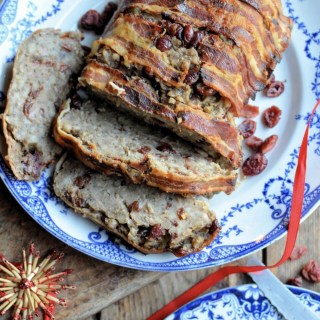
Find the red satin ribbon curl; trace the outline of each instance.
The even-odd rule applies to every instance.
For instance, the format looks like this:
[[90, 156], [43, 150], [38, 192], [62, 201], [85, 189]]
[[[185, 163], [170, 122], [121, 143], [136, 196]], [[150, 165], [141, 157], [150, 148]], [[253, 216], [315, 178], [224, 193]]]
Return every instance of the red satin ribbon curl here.
[[285, 248], [281, 259], [276, 263], [270, 266], [231, 266], [223, 267], [208, 276], [196, 284], [152, 315], [146, 320], [161, 320], [172, 313], [176, 310], [203, 293], [220, 281], [231, 274], [240, 273], [254, 272], [278, 267], [288, 260], [295, 245], [298, 233], [301, 217], [302, 208], [304, 196], [304, 191], [306, 172], [306, 164], [308, 144], [308, 134], [311, 121], [320, 103], [320, 98], [314, 107], [309, 119], [303, 138], [299, 153], [297, 166], [293, 186], [291, 210]]

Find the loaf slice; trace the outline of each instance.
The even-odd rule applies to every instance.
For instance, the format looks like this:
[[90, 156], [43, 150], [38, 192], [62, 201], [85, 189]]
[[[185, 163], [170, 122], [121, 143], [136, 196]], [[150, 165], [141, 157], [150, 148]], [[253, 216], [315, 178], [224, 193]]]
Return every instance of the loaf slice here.
[[178, 195], [167, 194], [153, 188], [131, 184], [120, 177], [112, 176], [107, 176], [91, 170], [73, 158], [64, 156], [58, 163], [54, 175], [54, 190], [57, 196], [76, 211], [122, 238], [140, 251], [147, 253], [154, 253], [171, 252], [178, 256], [182, 256], [200, 250], [212, 242], [219, 232], [220, 228], [214, 213], [208, 207], [207, 202], [192, 198], [184, 198]]
[[237, 175], [236, 171], [222, 168], [221, 164], [226, 160], [221, 156], [214, 159], [203, 151], [194, 147], [181, 139], [159, 129], [140, 124], [138, 120], [127, 115], [118, 112], [111, 107], [106, 107], [101, 104], [91, 101], [87, 101], [79, 108], [71, 108], [69, 99], [61, 109], [54, 126], [54, 137], [60, 145], [72, 151], [83, 163], [92, 168], [108, 174], [115, 172], [120, 172], [125, 175], [135, 184], [145, 183], [150, 186], [159, 188], [163, 191], [182, 194], [200, 194], [205, 195], [222, 191], [229, 193], [234, 190]]
[[45, 168], [56, 159], [62, 150], [51, 136], [52, 121], [61, 103], [65, 99], [71, 84], [69, 80], [72, 75], [79, 73], [83, 64], [84, 52], [80, 43], [82, 36], [80, 32], [63, 32], [52, 29], [43, 29], [35, 32], [19, 46], [13, 69], [13, 76], [7, 96], [7, 103], [3, 118], [3, 128], [7, 144], [7, 154], [5, 158], [17, 178], [21, 180], [37, 180]]

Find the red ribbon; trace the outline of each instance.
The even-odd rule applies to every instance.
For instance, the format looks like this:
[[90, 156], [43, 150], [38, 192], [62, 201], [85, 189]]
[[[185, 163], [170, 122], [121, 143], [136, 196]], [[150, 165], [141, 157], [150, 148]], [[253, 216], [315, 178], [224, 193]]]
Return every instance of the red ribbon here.
[[309, 129], [313, 115], [314, 115], [320, 103], [320, 98], [316, 104], [309, 118], [300, 149], [296, 171], [293, 186], [291, 210], [285, 248], [281, 259], [276, 263], [270, 266], [231, 266], [223, 267], [208, 276], [199, 282], [179, 296], [170, 302], [161, 309], [149, 317], [148, 320], [161, 320], [172, 313], [179, 308], [206, 291], [215, 284], [231, 274], [240, 273], [254, 272], [277, 267], [287, 261], [290, 256], [295, 245], [300, 223], [304, 195], [304, 191], [306, 172], [306, 164], [308, 144], [308, 137]]

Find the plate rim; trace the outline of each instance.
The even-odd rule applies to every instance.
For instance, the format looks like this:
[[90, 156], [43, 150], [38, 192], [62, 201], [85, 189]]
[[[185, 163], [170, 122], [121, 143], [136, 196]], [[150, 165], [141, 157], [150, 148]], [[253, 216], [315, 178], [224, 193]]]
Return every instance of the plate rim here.
[[[204, 299], [204, 301], [215, 301], [211, 299], [205, 299], [208, 297], [214, 294], [218, 294], [223, 295], [228, 293], [231, 291], [239, 291], [244, 293], [247, 292], [248, 288], [253, 288], [258, 289], [262, 292], [264, 297], [268, 300], [269, 300], [264, 294], [263, 292], [256, 283], [248, 283], [244, 284], [238, 285], [227, 287], [217, 290], [208, 292], [208, 293], [201, 295], [190, 301], [185, 304], [166, 317], [164, 320], [169, 319], [175, 315], [178, 312], [189, 305], [198, 301]], [[319, 306], [320, 304], [320, 293], [306, 288], [294, 286], [292, 285], [284, 284], [284, 286], [288, 288], [290, 292], [296, 295], [306, 293], [313, 296], [317, 298], [316, 301], [319, 302]], [[272, 306], [276, 307], [270, 302]], [[241, 290], [242, 288], [246, 290]], [[185, 310], [188, 311], [189, 309]]]

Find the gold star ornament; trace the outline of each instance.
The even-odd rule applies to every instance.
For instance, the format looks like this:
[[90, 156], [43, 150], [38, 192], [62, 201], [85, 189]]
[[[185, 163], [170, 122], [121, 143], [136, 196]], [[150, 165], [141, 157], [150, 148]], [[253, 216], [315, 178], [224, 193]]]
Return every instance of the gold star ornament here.
[[40, 257], [40, 252], [35, 250], [33, 242], [30, 244], [28, 257], [24, 248], [22, 252], [23, 258], [23, 262], [19, 264], [14, 264], [10, 262], [2, 255], [0, 257], [0, 272], [4, 275], [0, 275], [0, 315], [4, 315], [13, 306], [12, 319], [17, 320], [30, 320], [34, 319], [34, 315], [40, 316], [39, 309], [42, 309], [47, 319], [54, 319], [53, 310], [55, 303], [66, 306], [66, 300], [57, 298], [59, 291], [63, 289], [75, 289], [75, 287], [67, 284], [57, 284], [64, 281], [63, 276], [69, 274], [74, 270], [68, 269], [58, 273], [52, 274], [55, 269], [55, 265], [62, 259], [63, 253], [58, 254], [54, 249], [39, 263]]

